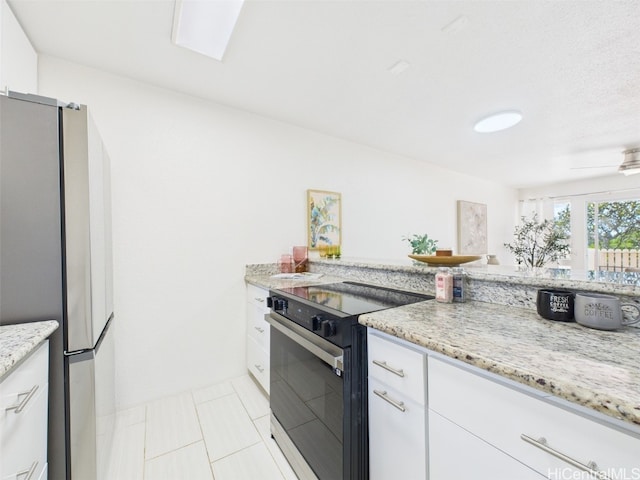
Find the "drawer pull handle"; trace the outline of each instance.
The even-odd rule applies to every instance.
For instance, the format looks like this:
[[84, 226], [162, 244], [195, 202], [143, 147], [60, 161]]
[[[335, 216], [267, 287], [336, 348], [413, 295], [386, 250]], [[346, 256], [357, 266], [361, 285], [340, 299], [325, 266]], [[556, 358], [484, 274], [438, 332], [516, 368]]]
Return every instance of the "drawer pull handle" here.
[[254, 297], [255, 300], [261, 303], [264, 303], [265, 300], [262, 298], [258, 297]]
[[610, 480], [610, 477], [599, 471], [597, 464], [593, 461], [591, 461], [586, 465], [548, 446], [547, 440], [543, 437], [536, 440], [533, 438], [524, 434], [521, 434], [521, 439], [548, 453], [578, 469], [588, 473], [598, 479], [603, 480]]
[[254, 365], [257, 370], [261, 373], [263, 373], [264, 372], [264, 368], [259, 365], [260, 364], [256, 364]]
[[373, 360], [373, 363], [378, 366], [398, 376], [402, 377], [406, 376], [405, 375], [402, 369], [398, 370], [395, 369], [387, 365], [386, 361], [383, 361]]
[[388, 396], [386, 391], [382, 391], [376, 390], [374, 388], [373, 392], [378, 396], [396, 408], [402, 412], [406, 412], [406, 408], [404, 406], [404, 402], [400, 401], [397, 401], [393, 399]]
[[24, 396], [24, 398], [17, 404], [6, 408], [6, 411], [15, 410], [15, 414], [21, 413], [38, 389], [38, 385], [37, 384], [32, 387], [30, 391], [26, 392], [19, 393], [17, 397]]
[[258, 332], [262, 334], [265, 330], [263, 328], [256, 326], [254, 326], [254, 329], [258, 331]]
[[19, 472], [16, 473], [16, 479], [18, 479], [23, 476], [25, 476], [24, 479], [19, 479], [22, 480], [30, 480], [35, 472], [38, 465], [38, 461], [34, 461], [29, 469]]

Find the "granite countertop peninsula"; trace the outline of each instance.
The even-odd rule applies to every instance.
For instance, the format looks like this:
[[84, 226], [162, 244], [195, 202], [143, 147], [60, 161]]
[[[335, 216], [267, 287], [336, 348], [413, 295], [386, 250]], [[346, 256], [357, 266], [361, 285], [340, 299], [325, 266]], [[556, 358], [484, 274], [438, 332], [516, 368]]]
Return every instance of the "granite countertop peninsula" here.
[[[602, 272], [577, 270], [563, 267], [530, 269], [503, 265], [487, 265], [480, 260], [462, 265], [469, 281], [473, 284], [481, 282], [501, 283], [511, 286], [522, 286], [572, 289], [578, 291], [588, 291], [633, 297], [640, 297], [640, 273]], [[317, 258], [310, 260], [310, 270], [323, 272], [344, 277], [383, 274], [389, 276], [429, 276], [433, 279], [439, 268], [410, 259], [392, 260], [378, 260], [351, 258], [343, 258], [336, 260]]]
[[33, 351], [58, 328], [58, 322], [54, 320], [44, 321], [0, 326], [0, 381], [6, 375]]
[[[552, 322], [538, 316], [535, 307], [535, 296], [538, 288], [558, 288], [614, 294], [627, 301], [640, 302], [640, 285], [590, 280], [587, 275], [563, 271], [561, 279], [552, 271], [532, 276], [513, 267], [479, 265], [466, 267], [468, 299], [467, 303], [445, 304], [431, 301], [360, 315], [360, 323], [539, 390], [621, 420], [637, 433], [640, 422], [640, 328], [628, 327], [612, 332], [590, 329], [573, 322]], [[323, 274], [317, 281], [279, 280], [270, 276], [277, 272], [275, 265], [247, 265], [246, 281], [266, 288], [278, 288], [350, 280], [430, 294], [434, 294], [434, 278], [437, 268], [400, 261], [338, 260], [310, 259], [309, 270]]]
[[590, 329], [573, 322], [556, 322], [543, 319], [534, 311], [522, 308], [479, 302], [449, 304], [427, 301], [407, 306], [361, 315], [359, 319], [360, 323], [491, 372], [636, 425], [640, 424], [640, 329], [627, 327], [618, 331], [610, 332]]

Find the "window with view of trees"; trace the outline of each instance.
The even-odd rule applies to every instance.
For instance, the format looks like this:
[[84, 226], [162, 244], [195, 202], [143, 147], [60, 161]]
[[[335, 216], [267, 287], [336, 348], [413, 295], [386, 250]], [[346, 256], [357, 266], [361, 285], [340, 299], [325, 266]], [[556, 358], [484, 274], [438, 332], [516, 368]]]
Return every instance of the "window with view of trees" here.
[[640, 200], [627, 200], [625, 201], [597, 202], [588, 202], [587, 207], [587, 238], [589, 254], [588, 266], [593, 269], [622, 271], [626, 268], [640, 268]]
[[571, 239], [571, 203], [567, 201], [568, 202], [556, 203], [554, 205], [554, 219], [556, 226], [560, 231], [567, 239]]
[[631, 272], [640, 273], [640, 186], [632, 188], [591, 193], [578, 193], [562, 196], [531, 198], [521, 201], [520, 211], [521, 215], [528, 215], [532, 212], [542, 213], [541, 218], [553, 220], [556, 231], [569, 242], [570, 253], [556, 262], [559, 267], [570, 267], [579, 271], [588, 270], [597, 270], [611, 272]]
[[[640, 269], [640, 201], [638, 197], [627, 199], [621, 198], [605, 201], [592, 197], [587, 201], [572, 199], [556, 199], [553, 203], [553, 217], [556, 229], [569, 240], [572, 246], [572, 254], [571, 265], [577, 268], [591, 270], [624, 271], [628, 269]], [[583, 234], [578, 236], [578, 231]]]

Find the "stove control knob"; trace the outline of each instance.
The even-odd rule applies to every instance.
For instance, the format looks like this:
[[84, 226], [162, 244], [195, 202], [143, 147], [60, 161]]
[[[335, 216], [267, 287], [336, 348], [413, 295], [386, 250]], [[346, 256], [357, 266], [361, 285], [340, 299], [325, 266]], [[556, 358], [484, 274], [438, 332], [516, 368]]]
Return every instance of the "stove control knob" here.
[[332, 320], [323, 320], [321, 323], [322, 336], [325, 337], [330, 337], [336, 334], [337, 328], [336, 321]]
[[312, 331], [317, 331], [321, 329], [321, 324], [322, 326], [323, 319], [322, 315], [318, 314], [315, 315], [311, 317], [311, 321]]
[[286, 299], [277, 297], [270, 297], [272, 298], [271, 302], [273, 310], [278, 311], [284, 311], [287, 309], [288, 303]]

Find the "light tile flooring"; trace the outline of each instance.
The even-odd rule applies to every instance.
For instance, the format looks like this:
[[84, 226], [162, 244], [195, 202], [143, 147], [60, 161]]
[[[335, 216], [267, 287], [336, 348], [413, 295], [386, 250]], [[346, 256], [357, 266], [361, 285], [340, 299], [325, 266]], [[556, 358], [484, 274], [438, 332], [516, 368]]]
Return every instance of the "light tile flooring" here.
[[219, 384], [155, 401], [146, 405], [119, 412], [116, 417], [113, 449], [108, 480], [228, 480], [295, 480], [296, 476], [270, 435], [268, 399], [251, 378], [247, 375]]

